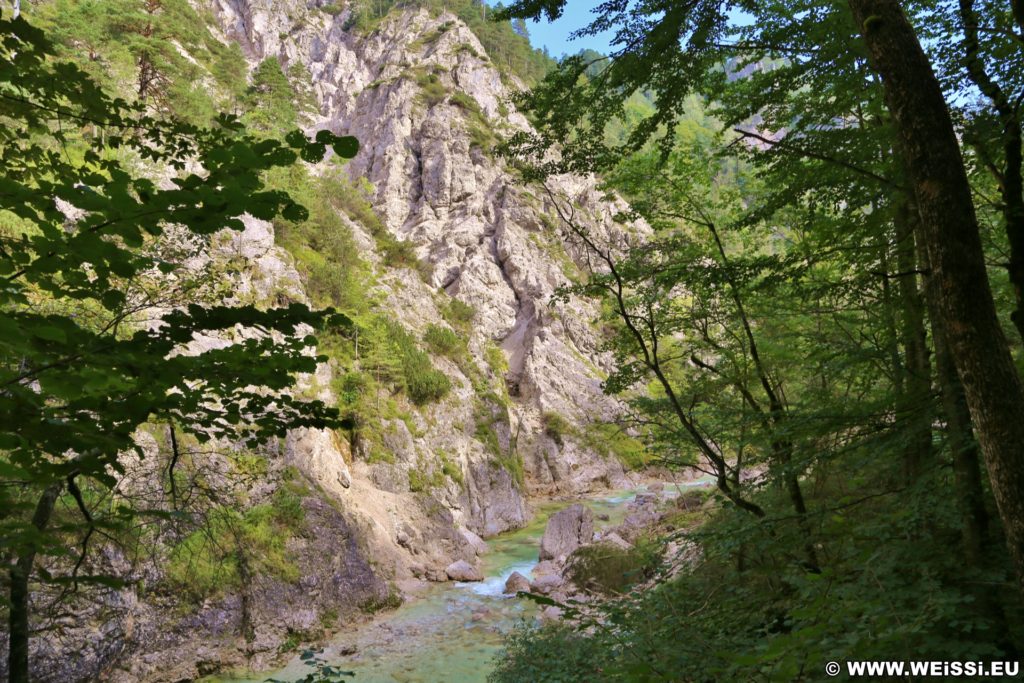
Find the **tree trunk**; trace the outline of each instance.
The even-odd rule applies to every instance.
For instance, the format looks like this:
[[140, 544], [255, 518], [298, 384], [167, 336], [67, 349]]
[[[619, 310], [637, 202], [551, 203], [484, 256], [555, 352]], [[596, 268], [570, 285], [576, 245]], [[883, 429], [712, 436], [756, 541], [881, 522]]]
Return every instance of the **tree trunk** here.
[[1020, 588], [1024, 591], [1024, 392], [996, 314], [987, 276], [978, 224], [956, 134], [938, 82], [911, 26], [896, 0], [848, 0], [853, 16], [866, 44], [871, 64], [880, 76], [918, 205], [922, 233], [940, 297], [940, 314], [986, 462]]
[[[791, 439], [778, 436], [788, 428], [788, 413], [763, 361], [740, 293], [740, 289], [734, 278], [727, 274], [727, 280], [755, 370], [769, 405], [767, 426], [771, 440], [774, 467], [782, 469], [782, 477], [792, 506], [805, 541], [804, 549], [808, 568], [816, 573], [820, 567], [813, 541], [812, 530], [807, 517], [807, 509], [799, 480], [801, 468], [793, 462], [794, 444]], [[721, 262], [727, 273], [731, 267], [730, 260], [715, 224], [709, 220], [705, 226], [711, 234], [716, 245]]]
[[931, 367], [924, 321], [924, 303], [918, 287], [917, 262], [912, 215], [913, 206], [902, 201], [895, 218], [896, 238], [897, 288], [901, 312], [901, 324], [900, 335], [904, 353], [904, 379], [898, 412], [899, 418], [905, 422], [909, 438], [905, 459], [906, 478], [910, 483], [919, 476], [931, 457], [932, 433]]
[[[29, 683], [29, 635], [30, 631], [29, 616], [30, 579], [37, 549], [35, 544], [29, 544], [9, 569], [10, 589], [9, 636], [9, 654], [8, 659], [9, 683]], [[32, 524], [41, 534], [48, 524], [58, 496], [62, 488], [62, 484], [54, 484], [44, 490], [39, 500], [32, 519]]]
[[[926, 301], [928, 305], [936, 362], [936, 372], [947, 429], [947, 436], [953, 464], [955, 493], [961, 518], [961, 528], [965, 557], [969, 566], [976, 568], [983, 562], [983, 552], [988, 540], [989, 519], [985, 506], [981, 475], [980, 458], [962, 385], [956, 372], [946, 333], [942, 326], [938, 293], [933, 277], [926, 278]], [[927, 255], [922, 253], [923, 264], [927, 271]]]

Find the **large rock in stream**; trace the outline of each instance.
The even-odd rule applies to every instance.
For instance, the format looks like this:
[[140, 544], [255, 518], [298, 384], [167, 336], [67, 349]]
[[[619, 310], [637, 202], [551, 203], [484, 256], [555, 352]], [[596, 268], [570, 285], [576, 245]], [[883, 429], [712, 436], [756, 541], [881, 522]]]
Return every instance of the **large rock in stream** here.
[[520, 592], [525, 592], [531, 590], [530, 582], [527, 578], [517, 571], [513, 571], [507, 580], [504, 587], [504, 594], [516, 594]]
[[467, 582], [472, 581], [482, 581], [484, 577], [479, 570], [465, 560], [459, 560], [450, 564], [445, 570], [446, 574], [450, 580]]
[[552, 515], [547, 524], [541, 542], [539, 560], [554, 560], [561, 562], [571, 553], [582, 545], [590, 543], [593, 539], [594, 531], [594, 517], [592, 511], [584, 505], [577, 503], [562, 510]]

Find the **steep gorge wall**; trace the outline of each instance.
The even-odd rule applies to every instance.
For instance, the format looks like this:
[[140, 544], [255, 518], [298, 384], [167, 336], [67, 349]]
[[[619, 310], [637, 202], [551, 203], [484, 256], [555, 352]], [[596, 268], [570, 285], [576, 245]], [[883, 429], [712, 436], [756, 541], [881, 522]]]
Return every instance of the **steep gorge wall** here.
[[[300, 430], [280, 443], [278, 462], [242, 495], [251, 505], [266, 501], [285, 483], [287, 466], [299, 470], [308, 481], [302, 504], [306, 522], [285, 544], [298, 579], [258, 575], [250, 588], [190, 607], [170, 595], [143, 595], [132, 589], [106, 592], [100, 611], [86, 613], [83, 628], [69, 628], [58, 642], [45, 641], [37, 655], [43, 680], [89, 680], [102, 670], [112, 680], [180, 680], [230, 666], [266, 667], [289, 639], [304, 639], [391, 601], [402, 581], [414, 578], [445, 580], [444, 566], [456, 559], [475, 560], [483, 538], [524, 525], [530, 517], [529, 495], [569, 494], [627, 483], [621, 462], [586, 439], [590, 424], [616, 418], [621, 407], [601, 392], [601, 379], [611, 360], [597, 350], [601, 339], [590, 323], [599, 311], [587, 300], [550, 301], [555, 290], [580, 275], [584, 261], [558, 233], [554, 210], [544, 188], [522, 186], [513, 170], [488, 149], [495, 136], [530, 125], [507, 100], [517, 84], [494, 67], [476, 36], [453, 15], [396, 10], [367, 36], [348, 31], [349, 15], [287, 0], [208, 0], [222, 40], [239, 42], [251, 69], [270, 56], [306, 72], [320, 112], [309, 130], [325, 127], [359, 138], [362, 150], [346, 169], [353, 179], [365, 178], [373, 187], [372, 205], [393, 238], [412, 244], [424, 268], [389, 268], [369, 227], [342, 215], [374, 273], [372, 299], [419, 339], [429, 326], [449, 327], [444, 310], [453, 299], [473, 307], [472, 325], [455, 331], [467, 336], [468, 362], [436, 355], [431, 361], [451, 379], [452, 389], [441, 401], [421, 406], [404, 403], [405, 416], [383, 418], [380, 437], [388, 456], [381, 460], [330, 431]], [[223, 241], [208, 258], [244, 263], [230, 287], [238, 301], [266, 301], [281, 293], [293, 300], [306, 301], [302, 278], [289, 254], [276, 243], [272, 224], [246, 217], [246, 230]], [[621, 229], [610, 218], [625, 207], [604, 197], [591, 178], [561, 177], [549, 182], [551, 192], [571, 201], [590, 230], [606, 235]], [[332, 378], [348, 369], [333, 361], [302, 382], [303, 390], [333, 402]], [[139, 487], [155, 480], [158, 444], [151, 442], [152, 462], [139, 467]], [[102, 647], [82, 648], [100, 623], [110, 632]], [[162, 569], [151, 563], [136, 577], [159, 583]], [[545, 423], [556, 414], [571, 430], [554, 434]]]
[[[579, 266], [572, 260], [572, 247], [557, 234], [553, 210], [542, 188], [522, 186], [506, 164], [492, 155], [480, 139], [529, 126], [508, 102], [511, 91], [473, 33], [453, 15], [432, 16], [427, 10], [394, 12], [367, 36], [348, 31], [349, 11], [327, 12], [315, 5], [239, 0], [221, 1], [212, 6], [226, 39], [238, 41], [252, 64], [276, 56], [286, 69], [298, 64], [308, 75], [319, 106], [319, 118], [313, 125], [356, 136], [363, 145], [347, 172], [372, 183], [374, 207], [394, 237], [412, 243], [431, 273], [425, 281], [407, 269], [377, 268], [377, 283], [388, 312], [418, 334], [429, 324], [446, 325], [439, 308], [449, 296], [471, 305], [476, 312], [468, 344], [475, 363], [510, 394], [494, 424], [500, 448], [523, 461], [526, 488], [536, 492], [570, 492], [623, 483], [622, 464], [587, 447], [581, 439], [561, 438], [545, 433], [543, 415], [556, 412], [585, 434], [589, 422], [613, 419], [619, 406], [601, 393], [600, 380], [608, 359], [598, 352], [598, 338], [590, 324], [597, 312], [590, 302], [549, 303], [556, 288], [569, 282]], [[479, 418], [479, 389], [454, 362], [434, 360], [453, 379], [453, 393], [441, 402], [413, 412], [414, 431], [397, 421], [387, 443], [397, 463], [369, 465], [355, 457], [352, 487], [339, 494], [357, 508], [381, 492], [401, 497], [409, 470], [443, 452], [456, 460], [467, 475], [466, 487], [452, 485], [438, 498], [452, 511], [455, 521], [484, 536], [524, 524], [528, 514], [521, 489], [474, 432]], [[604, 201], [591, 180], [563, 177], [550, 183], [555, 194], [572, 199], [593, 231], [619, 230], [610, 217], [623, 207]], [[506, 358], [507, 372], [498, 373], [486, 357], [489, 345], [498, 345]], [[364, 245], [374, 244], [364, 225], [351, 225]]]

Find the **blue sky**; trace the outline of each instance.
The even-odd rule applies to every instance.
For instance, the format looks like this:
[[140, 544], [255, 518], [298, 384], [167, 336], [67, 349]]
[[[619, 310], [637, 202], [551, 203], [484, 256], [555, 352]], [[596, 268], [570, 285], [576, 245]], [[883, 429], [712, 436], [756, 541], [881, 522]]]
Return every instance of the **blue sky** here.
[[606, 55], [610, 50], [610, 42], [613, 36], [613, 32], [606, 32], [597, 36], [589, 36], [570, 41], [569, 36], [572, 32], [589, 24], [592, 19], [591, 10], [599, 5], [604, 0], [568, 0], [563, 16], [551, 24], [545, 21], [528, 22], [531, 42], [537, 48], [546, 46], [553, 57], [557, 58], [564, 54], [574, 54], [588, 47]]
[[[578, 53], [582, 49], [589, 48], [603, 54], [609, 54], [612, 50], [610, 43], [614, 36], [614, 31], [607, 31], [595, 36], [587, 36], [572, 40], [568, 37], [574, 31], [589, 25], [593, 19], [592, 10], [605, 0], [567, 0], [563, 16], [556, 21], [549, 23], [543, 20], [527, 22], [532, 45], [537, 48], [546, 46], [553, 57], [558, 58], [565, 54], [569, 55]], [[737, 24], [750, 24], [752, 19], [734, 7], [729, 13], [730, 19]], [[496, 0], [488, 0], [491, 4], [495, 4]]]

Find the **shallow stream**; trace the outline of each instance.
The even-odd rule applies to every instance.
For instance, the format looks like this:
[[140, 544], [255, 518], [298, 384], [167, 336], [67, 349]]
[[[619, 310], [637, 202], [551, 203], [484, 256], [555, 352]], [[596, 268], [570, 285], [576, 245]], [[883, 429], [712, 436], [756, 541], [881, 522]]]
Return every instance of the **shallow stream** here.
[[[335, 635], [321, 656], [332, 664], [356, 673], [354, 683], [484, 683], [504, 637], [518, 622], [536, 620], [539, 611], [530, 601], [503, 595], [504, 583], [515, 570], [528, 577], [538, 558], [540, 539], [551, 514], [573, 503], [569, 500], [539, 504], [534, 520], [527, 527], [488, 539], [489, 552], [482, 556], [481, 570], [486, 578], [483, 582], [433, 584], [394, 611], [380, 615], [371, 621]], [[625, 516], [627, 503], [635, 497], [636, 490], [608, 493], [600, 497], [581, 500], [597, 515], [608, 515], [608, 521], [596, 521], [595, 528], [602, 529], [619, 524]], [[270, 677], [286, 681], [299, 680], [311, 671], [297, 656], [288, 665], [276, 671], [254, 674], [249, 678], [222, 678], [223, 683], [257, 683]]]

